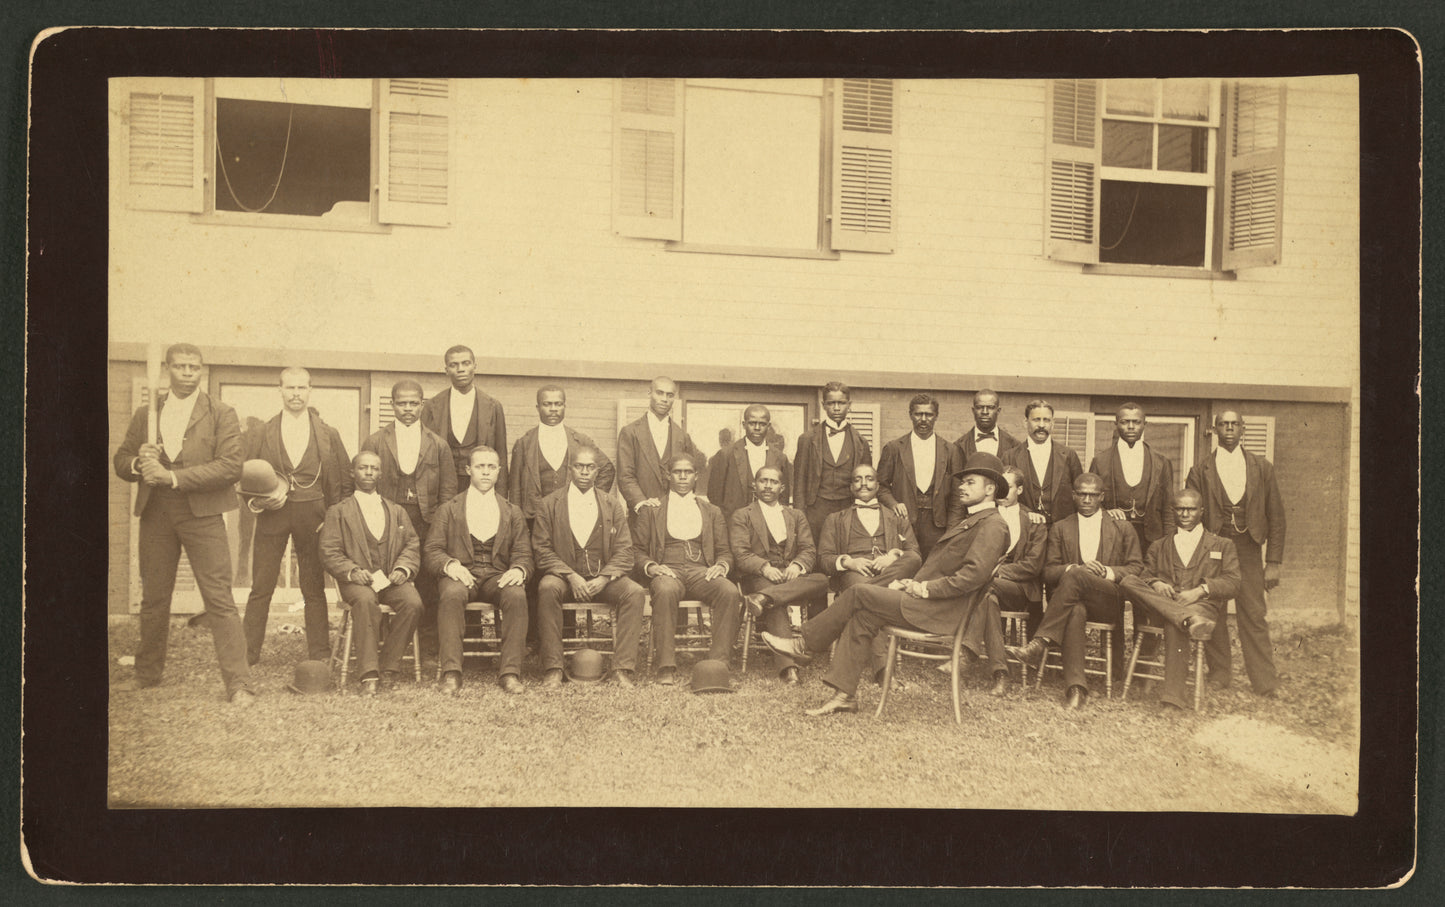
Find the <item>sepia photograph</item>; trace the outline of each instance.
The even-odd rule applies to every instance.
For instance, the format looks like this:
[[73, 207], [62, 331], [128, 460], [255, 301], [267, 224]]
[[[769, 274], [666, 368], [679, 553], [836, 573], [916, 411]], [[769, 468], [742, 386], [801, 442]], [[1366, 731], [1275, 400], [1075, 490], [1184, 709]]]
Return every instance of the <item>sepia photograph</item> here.
[[105, 590], [103, 658], [104, 809], [113, 813], [356, 808], [750, 810], [758, 822], [799, 809], [972, 811], [1356, 818], [1362, 804], [1361, 414], [1372, 394], [1362, 381], [1362, 75], [1339, 67], [1171, 67], [1138, 35], [1140, 65], [1041, 67], [1018, 47], [1012, 71], [956, 65], [863, 67], [824, 58], [733, 73], [713, 61], [651, 60], [603, 74], [479, 75], [477, 65], [346, 56], [369, 37], [314, 33], [317, 61], [263, 60], [253, 32], [207, 37], [227, 55], [105, 75], [104, 122]]

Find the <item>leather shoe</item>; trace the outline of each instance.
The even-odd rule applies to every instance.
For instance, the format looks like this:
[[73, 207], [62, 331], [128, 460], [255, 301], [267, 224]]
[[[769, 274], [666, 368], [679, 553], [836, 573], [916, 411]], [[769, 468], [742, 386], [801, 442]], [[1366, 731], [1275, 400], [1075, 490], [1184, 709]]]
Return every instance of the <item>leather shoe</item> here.
[[1063, 708], [1066, 710], [1078, 710], [1082, 708], [1088, 696], [1088, 692], [1087, 688], [1075, 685], [1070, 687], [1067, 691]]
[[656, 681], [658, 684], [671, 686], [676, 684], [676, 669], [673, 667], [664, 667], [657, 670]]
[[765, 644], [776, 654], [791, 658], [800, 666], [806, 666], [813, 660], [813, 656], [807, 651], [804, 641], [801, 636], [781, 637], [763, 630], [761, 637]]
[[544, 676], [541, 686], [545, 689], [560, 689], [563, 685], [563, 672], [559, 669], [554, 668], [547, 671]]
[[382, 671], [380, 688], [384, 691], [389, 691], [394, 689], [397, 685], [399, 681], [399, 674], [395, 671]]
[[440, 686], [440, 692], [445, 695], [456, 696], [460, 691], [462, 684], [460, 672], [448, 671], [443, 676]]
[[1196, 616], [1187, 619], [1184, 624], [1184, 628], [1188, 631], [1191, 640], [1204, 641], [1210, 640], [1217, 622], [1201, 617]]
[[1008, 685], [1008, 672], [1000, 671], [993, 674], [993, 683], [987, 694], [994, 697], [1001, 697], [1007, 695]]
[[1025, 647], [1009, 646], [1005, 647], [1009, 655], [1031, 668], [1037, 668], [1043, 660], [1048, 648], [1047, 643], [1039, 637], [1034, 637]]
[[499, 680], [499, 685], [504, 693], [515, 695], [523, 693], [525, 688], [521, 680], [516, 674], [509, 673], [501, 676]]
[[748, 612], [755, 621], [759, 618], [767, 606], [767, 599], [760, 593], [753, 593], [745, 596], [743, 601]]
[[239, 688], [231, 695], [230, 704], [238, 708], [246, 708], [250, 707], [254, 704], [256, 697], [249, 689]]
[[364, 696], [374, 697], [378, 694], [380, 681], [378, 677], [368, 677], [361, 680], [360, 692]]
[[629, 670], [618, 670], [614, 672], [614, 678], [619, 687], [630, 689], [635, 688], [636, 683], [633, 677], [633, 672]]
[[855, 696], [838, 691], [832, 697], [817, 708], [805, 710], [807, 716], [818, 717], [834, 713], [856, 713], [859, 709], [858, 702]]
[[800, 683], [798, 671], [796, 667], [786, 667], [780, 674], [780, 678], [783, 684], [788, 685], [797, 685]]

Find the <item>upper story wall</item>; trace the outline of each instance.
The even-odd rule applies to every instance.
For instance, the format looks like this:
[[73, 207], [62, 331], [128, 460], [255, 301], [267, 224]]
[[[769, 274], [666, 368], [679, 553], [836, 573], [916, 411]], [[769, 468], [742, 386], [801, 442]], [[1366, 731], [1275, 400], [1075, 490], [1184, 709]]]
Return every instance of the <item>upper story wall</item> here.
[[445, 228], [395, 226], [379, 234], [220, 225], [185, 214], [129, 210], [111, 181], [110, 340], [124, 342], [187, 339], [206, 347], [356, 352], [358, 368], [375, 352], [436, 355], [453, 342], [472, 343], [490, 373], [505, 373], [508, 358], [552, 358], [610, 363], [687, 363], [738, 371], [782, 368], [954, 374], [1345, 387], [1355, 384], [1358, 367], [1358, 93], [1353, 76], [1288, 80], [1282, 261], [1278, 266], [1241, 270], [1235, 280], [1103, 275], [1043, 258], [1045, 84], [1037, 79], [898, 82], [897, 245], [890, 254], [845, 252], [834, 261], [667, 251], [660, 241], [618, 237], [612, 231], [613, 80], [455, 81], [455, 220]]

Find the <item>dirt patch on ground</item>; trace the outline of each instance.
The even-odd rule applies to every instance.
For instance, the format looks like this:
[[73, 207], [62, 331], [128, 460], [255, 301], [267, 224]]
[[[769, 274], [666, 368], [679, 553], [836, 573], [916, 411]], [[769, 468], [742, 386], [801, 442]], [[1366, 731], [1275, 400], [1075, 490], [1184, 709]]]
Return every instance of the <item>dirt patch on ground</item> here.
[[1294, 733], [1279, 726], [1243, 716], [1229, 716], [1207, 723], [1195, 731], [1194, 741], [1221, 756], [1286, 787], [1315, 795], [1340, 814], [1353, 815], [1358, 809], [1358, 747], [1326, 743], [1318, 739]]

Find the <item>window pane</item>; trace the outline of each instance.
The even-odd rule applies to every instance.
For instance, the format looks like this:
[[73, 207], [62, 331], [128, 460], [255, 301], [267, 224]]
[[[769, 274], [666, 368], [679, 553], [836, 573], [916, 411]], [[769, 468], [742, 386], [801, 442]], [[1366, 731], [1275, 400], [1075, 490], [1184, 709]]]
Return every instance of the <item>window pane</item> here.
[[1144, 79], [1124, 79], [1106, 81], [1106, 113], [1137, 116], [1153, 116], [1155, 112], [1154, 106], [1156, 87], [1156, 80]]
[[1100, 207], [1100, 262], [1191, 267], [1203, 267], [1205, 263], [1205, 225], [1207, 214], [1207, 191], [1206, 187], [1165, 185], [1129, 181], [1103, 180], [1101, 184]]
[[1210, 113], [1210, 80], [1200, 79], [1163, 79], [1163, 118], [1196, 120], [1208, 122]]
[[688, 87], [685, 108], [683, 241], [690, 243], [785, 249], [816, 249], [818, 245], [821, 114], [820, 100], [813, 97]]
[[216, 165], [215, 210], [311, 216], [333, 215], [365, 222], [370, 218], [371, 157], [370, 152], [371, 113], [367, 109], [278, 103], [220, 98], [216, 100]]
[[1150, 124], [1104, 120], [1103, 128], [1102, 164], [1106, 166], [1150, 169], [1152, 165], [1152, 146], [1154, 126]]
[[1158, 128], [1159, 140], [1158, 169], [1184, 172], [1203, 173], [1208, 171], [1208, 127], [1177, 126], [1161, 124]]

